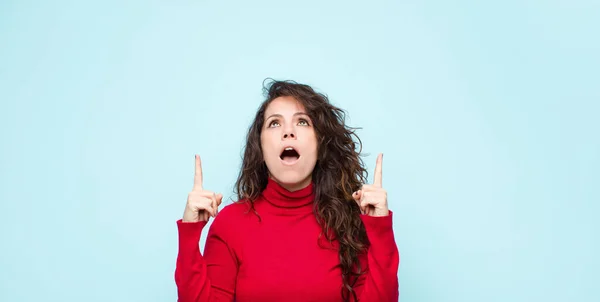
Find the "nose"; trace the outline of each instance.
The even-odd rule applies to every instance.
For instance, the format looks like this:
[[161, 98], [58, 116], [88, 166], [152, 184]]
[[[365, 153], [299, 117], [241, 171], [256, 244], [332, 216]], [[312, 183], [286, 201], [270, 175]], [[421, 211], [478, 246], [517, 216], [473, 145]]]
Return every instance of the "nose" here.
[[296, 139], [296, 136], [294, 127], [291, 125], [287, 125], [282, 129], [283, 131], [282, 136], [282, 140], [289, 139]]

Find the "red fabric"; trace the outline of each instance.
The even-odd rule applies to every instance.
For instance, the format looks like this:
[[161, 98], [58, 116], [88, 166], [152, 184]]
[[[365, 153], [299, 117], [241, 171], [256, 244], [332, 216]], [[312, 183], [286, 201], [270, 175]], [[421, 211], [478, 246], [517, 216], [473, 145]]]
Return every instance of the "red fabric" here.
[[[338, 252], [320, 236], [321, 230], [312, 211], [313, 197], [313, 185], [291, 193], [270, 179], [267, 187], [255, 204], [255, 209], [261, 219], [252, 211], [247, 203], [235, 203], [224, 207], [215, 218], [209, 230], [203, 256], [200, 252], [199, 243], [201, 232], [207, 222], [187, 223], [178, 220], [179, 248], [175, 272], [179, 302], [218, 301], [342, 301], [341, 291], [342, 283]], [[392, 227], [392, 211], [387, 217], [373, 217], [361, 215], [371, 244], [367, 252], [360, 256], [361, 266], [368, 271], [359, 278], [354, 288], [361, 302], [399, 301], [398, 276], [399, 256]]]

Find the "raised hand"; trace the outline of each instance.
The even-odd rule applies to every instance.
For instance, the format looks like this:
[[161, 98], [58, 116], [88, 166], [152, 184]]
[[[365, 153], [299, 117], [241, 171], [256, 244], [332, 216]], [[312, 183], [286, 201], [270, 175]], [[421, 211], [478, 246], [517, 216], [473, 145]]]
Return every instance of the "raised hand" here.
[[216, 194], [213, 192], [205, 190], [203, 188], [201, 161], [199, 156], [195, 154], [195, 169], [193, 189], [188, 195], [187, 202], [182, 221], [185, 222], [189, 222], [208, 221], [211, 216], [215, 217], [218, 212], [218, 206], [222, 203], [223, 194]]
[[382, 165], [383, 155], [381, 152], [377, 158], [373, 182], [373, 185], [364, 184], [361, 189], [353, 193], [353, 197], [359, 206], [362, 214], [373, 216], [385, 216], [389, 215], [389, 211], [387, 201], [387, 194], [386, 190], [382, 188]]

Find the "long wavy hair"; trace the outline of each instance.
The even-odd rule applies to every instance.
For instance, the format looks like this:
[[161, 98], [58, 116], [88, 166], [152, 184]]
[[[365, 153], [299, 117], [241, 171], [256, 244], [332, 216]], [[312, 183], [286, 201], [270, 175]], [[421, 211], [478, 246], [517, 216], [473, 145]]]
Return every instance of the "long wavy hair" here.
[[248, 130], [242, 165], [235, 187], [239, 201], [249, 202], [252, 210], [259, 216], [254, 209], [254, 202], [266, 187], [269, 173], [263, 158], [261, 143], [261, 130], [264, 125], [264, 116], [266, 108], [274, 99], [284, 96], [292, 97], [302, 104], [310, 117], [317, 135], [318, 145], [318, 157], [312, 176], [315, 196], [313, 210], [322, 230], [322, 234], [330, 243], [337, 239], [339, 246], [339, 255], [343, 286], [340, 292], [344, 301], [350, 301], [350, 296], [357, 300], [353, 287], [362, 271], [359, 261], [359, 254], [365, 250], [369, 244], [365, 228], [360, 217], [360, 210], [352, 195], [366, 181], [367, 173], [360, 155], [362, 148], [361, 141], [355, 133], [356, 129], [345, 125], [345, 112], [330, 103], [326, 95], [318, 93], [309, 86], [291, 81], [279, 81], [271, 80], [262, 86], [266, 98], [257, 111], [253, 122]]

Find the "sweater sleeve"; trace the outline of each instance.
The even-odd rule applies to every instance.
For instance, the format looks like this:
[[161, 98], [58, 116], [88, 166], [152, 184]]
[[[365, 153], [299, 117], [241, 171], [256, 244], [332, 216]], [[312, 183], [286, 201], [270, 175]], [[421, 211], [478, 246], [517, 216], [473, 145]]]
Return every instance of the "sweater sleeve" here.
[[360, 302], [384, 302], [393, 301], [395, 302], [399, 300], [399, 284], [398, 280], [399, 254], [395, 241], [393, 229], [393, 214], [391, 210], [389, 216], [379, 217], [374, 217], [366, 215], [360, 215], [365, 226], [370, 245], [367, 252], [367, 268], [366, 272], [358, 281], [355, 287]]
[[223, 228], [220, 228], [219, 214], [215, 219], [209, 231], [205, 247], [204, 256], [200, 253], [199, 242], [201, 233], [207, 222], [186, 223], [181, 220], [177, 220], [179, 243], [179, 248], [175, 272], [175, 281], [177, 286], [178, 302], [233, 301], [235, 292], [235, 282], [237, 274], [237, 262], [227, 242], [224, 238]]

